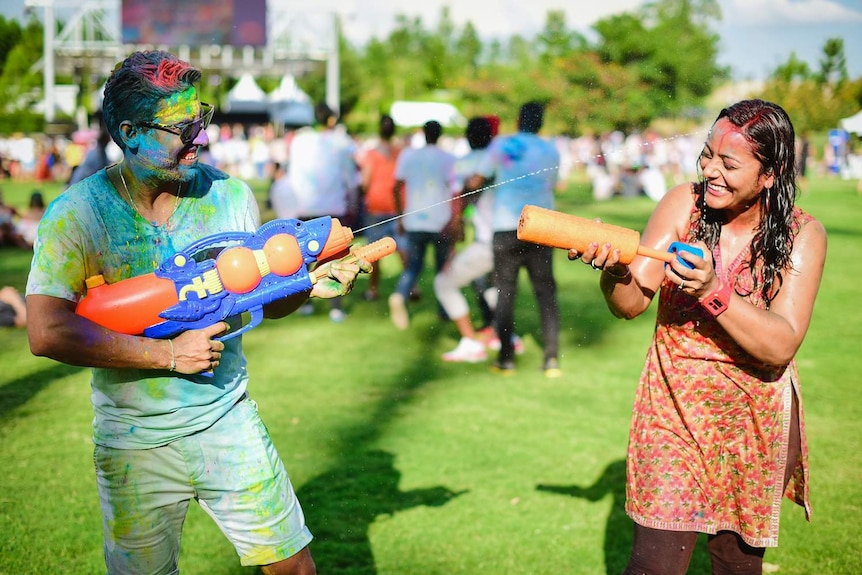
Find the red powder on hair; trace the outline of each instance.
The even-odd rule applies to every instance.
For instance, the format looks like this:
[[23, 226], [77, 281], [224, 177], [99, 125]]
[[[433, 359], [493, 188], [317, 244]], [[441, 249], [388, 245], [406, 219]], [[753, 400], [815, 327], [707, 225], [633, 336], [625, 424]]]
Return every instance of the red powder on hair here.
[[146, 65], [141, 67], [141, 74], [156, 87], [164, 89], [172, 89], [178, 86], [179, 82], [184, 74], [189, 70], [189, 66], [185, 62], [177, 61], [163, 60], [155, 67], [151, 65]]
[[165, 61], [160, 62], [157, 76], [156, 85], [163, 87], [173, 87], [178, 85], [179, 81], [183, 75], [189, 68], [185, 62], [177, 61]]

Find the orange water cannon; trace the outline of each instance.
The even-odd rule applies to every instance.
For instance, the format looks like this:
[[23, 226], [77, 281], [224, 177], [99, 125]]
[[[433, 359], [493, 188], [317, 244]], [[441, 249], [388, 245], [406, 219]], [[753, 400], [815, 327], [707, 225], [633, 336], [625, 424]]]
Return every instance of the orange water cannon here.
[[679, 242], [673, 242], [667, 251], [663, 251], [640, 245], [640, 233], [635, 230], [584, 218], [528, 204], [522, 210], [516, 235], [520, 240], [554, 248], [571, 249], [583, 253], [591, 243], [609, 244], [620, 251], [620, 264], [630, 264], [637, 254], [669, 263], [675, 258], [688, 267], [693, 267], [690, 263], [678, 255], [681, 251], [689, 252], [703, 258], [703, 252], [698, 248]]

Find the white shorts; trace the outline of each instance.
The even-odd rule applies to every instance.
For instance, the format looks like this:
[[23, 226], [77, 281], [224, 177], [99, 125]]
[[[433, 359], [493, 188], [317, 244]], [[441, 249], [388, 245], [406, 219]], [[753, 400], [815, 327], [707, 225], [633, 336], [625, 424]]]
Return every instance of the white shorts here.
[[140, 575], [174, 574], [178, 569], [182, 527], [191, 498], [196, 499], [235, 547], [243, 565], [266, 565], [293, 556], [308, 545], [312, 538], [284, 467], [252, 400], [244, 399], [237, 403], [225, 416], [206, 430], [161, 447], [143, 450], [127, 450], [96, 446], [94, 456], [103, 520], [106, 564], [109, 574]]

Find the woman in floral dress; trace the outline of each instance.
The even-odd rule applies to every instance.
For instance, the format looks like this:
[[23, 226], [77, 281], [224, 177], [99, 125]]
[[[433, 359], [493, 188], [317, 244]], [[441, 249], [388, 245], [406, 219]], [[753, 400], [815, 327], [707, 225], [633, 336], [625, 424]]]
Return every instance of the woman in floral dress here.
[[570, 251], [569, 256], [602, 270], [600, 287], [614, 316], [631, 319], [646, 311], [656, 293], [659, 299], [656, 328], [636, 393], [627, 460], [627, 512], [635, 524], [634, 544], [626, 574], [685, 574], [699, 533], [706, 533], [714, 574], [761, 574], [765, 548], [778, 545], [780, 504], [783, 494], [802, 506], [809, 516], [807, 450], [800, 384], [794, 358], [809, 326], [826, 256], [826, 232], [819, 222], [795, 206], [796, 191], [793, 126], [785, 111], [773, 103], [747, 99], [722, 110], [709, 133], [698, 161], [703, 181], [674, 187], [659, 203], [642, 235], [641, 244], [665, 251], [675, 240], [701, 248], [704, 257], [678, 252], [689, 265], [640, 257], [623, 266], [617, 246], [593, 243], [582, 253]]

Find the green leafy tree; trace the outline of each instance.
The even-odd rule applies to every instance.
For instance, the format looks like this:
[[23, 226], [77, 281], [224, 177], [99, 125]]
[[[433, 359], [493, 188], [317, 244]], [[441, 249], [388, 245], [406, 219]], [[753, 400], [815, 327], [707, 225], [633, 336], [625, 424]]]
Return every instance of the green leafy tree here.
[[17, 112], [27, 110], [42, 97], [41, 90], [43, 82], [42, 75], [36, 72], [31, 71], [35, 63], [41, 58], [43, 51], [43, 28], [40, 22], [35, 18], [31, 18], [21, 32], [20, 40], [8, 51], [0, 78], [0, 106], [8, 112]]
[[410, 19], [403, 15], [397, 15], [396, 20], [396, 25], [389, 37], [389, 56], [391, 73], [393, 77], [393, 99], [411, 99], [424, 92], [427, 86], [423, 72], [424, 68], [421, 58], [424, 39], [427, 33], [423, 28], [421, 17]]
[[549, 116], [560, 119], [564, 124], [558, 131], [572, 135], [584, 133], [599, 133], [612, 130], [630, 131], [648, 125], [653, 111], [647, 88], [639, 77], [636, 68], [615, 63], [604, 62], [596, 52], [584, 51], [566, 59], [558, 60], [551, 75], [564, 79], [564, 84], [555, 90], [555, 96], [549, 107]]
[[848, 79], [848, 75], [844, 50], [843, 38], [829, 38], [826, 42], [823, 48], [823, 57], [820, 61], [820, 69], [817, 79], [821, 84], [842, 83]]
[[446, 88], [447, 82], [452, 82], [455, 69], [454, 64], [451, 60], [451, 50], [454, 46], [455, 27], [451, 20], [449, 8], [445, 6], [441, 11], [439, 22], [435, 33], [422, 35], [422, 41], [420, 45], [422, 68], [424, 72], [423, 79], [423, 86], [427, 92]]
[[584, 49], [587, 44], [586, 40], [582, 35], [568, 29], [565, 20], [565, 12], [560, 10], [552, 10], [547, 13], [544, 29], [537, 36], [537, 43], [540, 56], [545, 63], [557, 58], [562, 58], [571, 55], [574, 51]]
[[509, 40], [507, 48], [508, 59], [510, 64], [522, 70], [526, 70], [534, 68], [536, 64], [535, 57], [534, 47], [531, 41], [517, 34], [512, 36]]
[[823, 55], [819, 72], [814, 73], [792, 53], [786, 62], [778, 66], [773, 72], [759, 96], [764, 99], [776, 102], [788, 112], [798, 133], [827, 130], [836, 127], [840, 119], [856, 113], [862, 103], [862, 79], [851, 81], [847, 78], [846, 65], [843, 52], [843, 41], [839, 39], [828, 39], [823, 46]]
[[16, 45], [21, 41], [23, 34], [20, 24], [15, 20], [8, 20], [4, 17], [0, 16], [0, 74], [2, 74], [7, 59], [9, 54]]
[[[566, 26], [564, 11], [548, 11], [543, 29], [532, 38], [520, 35], [493, 39], [484, 45], [470, 22], [459, 28], [453, 22], [448, 8], [442, 8], [437, 26], [427, 29], [420, 18], [397, 15], [390, 34], [356, 49], [342, 43], [342, 108], [346, 122], [361, 129], [374, 129], [378, 115], [398, 99], [440, 99], [455, 102], [466, 116], [494, 113], [500, 116], [506, 129], [513, 129], [518, 106], [529, 98], [547, 103], [547, 131], [575, 134], [619, 129], [625, 131], [644, 129], [657, 119], [697, 119], [707, 96], [730, 74], [716, 63], [719, 39], [709, 26], [721, 17], [717, 0], [655, 0], [638, 11], [611, 16], [596, 23], [597, 38], [593, 43]], [[307, 91], [319, 99], [326, 89], [322, 70], [302, 79]], [[828, 66], [830, 78], [840, 70], [844, 52], [832, 50]], [[793, 62], [780, 74], [793, 78], [806, 77], [810, 72]]]
[[[360, 56], [343, 35], [341, 26], [337, 25], [339, 60], [339, 116], [343, 118], [350, 115], [360, 101], [363, 87], [361, 81], [363, 65]], [[321, 65], [314, 68], [302, 81], [304, 88], [314, 103], [326, 101], [326, 66], [323, 62]]]
[[795, 80], [806, 80], [811, 78], [811, 70], [806, 62], [798, 58], [794, 50], [790, 55], [787, 62], [776, 67], [776, 68], [770, 76], [771, 81], [787, 83], [793, 82]]
[[626, 13], [607, 17], [598, 21], [592, 28], [599, 34], [599, 40], [595, 50], [604, 62], [611, 62], [624, 66], [648, 59], [653, 51], [651, 38], [641, 19], [636, 14]]
[[[713, 91], [718, 82], [728, 77], [728, 71], [716, 65], [719, 36], [709, 30], [709, 23], [720, 18], [720, 10], [715, 0], [661, 0], [645, 6], [640, 12], [617, 15], [600, 20], [594, 27], [599, 36], [596, 50], [606, 64], [614, 64], [633, 69], [638, 80], [636, 84], [646, 91], [646, 98], [651, 104], [650, 118], [675, 116], [700, 105], [704, 98]], [[638, 97], [640, 104], [645, 100]], [[619, 118], [624, 123], [630, 121]]]
[[455, 51], [459, 66], [460, 73], [469, 75], [477, 72], [479, 68], [483, 51], [483, 46], [476, 30], [472, 23], [468, 21], [455, 43]]

